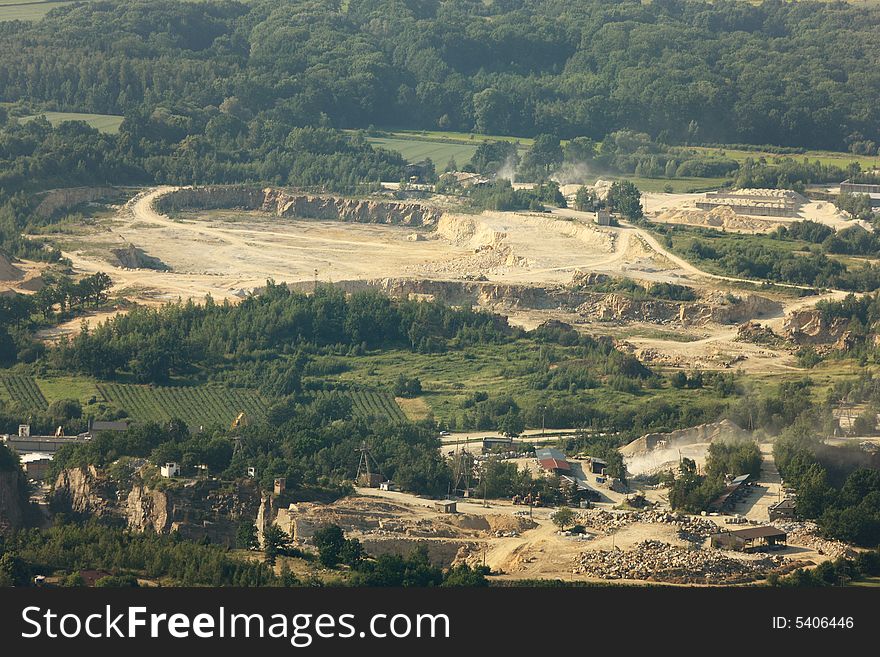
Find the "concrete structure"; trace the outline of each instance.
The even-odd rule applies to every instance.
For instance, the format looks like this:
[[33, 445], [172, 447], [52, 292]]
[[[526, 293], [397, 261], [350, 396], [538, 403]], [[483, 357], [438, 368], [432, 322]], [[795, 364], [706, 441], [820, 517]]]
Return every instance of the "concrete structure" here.
[[399, 489], [397, 485], [390, 481], [387, 481], [380, 483], [379, 488], [384, 491], [398, 491]]
[[790, 190], [768, 189], [742, 189], [726, 191], [707, 192], [703, 200], [697, 201], [696, 206], [701, 209], [710, 210], [720, 207], [728, 207], [738, 214], [757, 216], [771, 216], [792, 218], [797, 217], [800, 207], [807, 201], [802, 195]]
[[274, 479], [273, 493], [276, 495], [280, 495], [285, 492], [286, 488], [286, 479], [281, 478]]
[[880, 182], [874, 183], [860, 183], [847, 180], [840, 184], [840, 193], [867, 195], [869, 197], [872, 208], [880, 208]]
[[492, 452], [499, 448], [508, 449], [512, 447], [513, 439], [507, 438], [484, 437], [482, 441], [482, 451], [484, 454]]
[[31, 435], [30, 425], [20, 425], [18, 435], [5, 434], [0, 436], [0, 442], [13, 449], [20, 455], [31, 453], [53, 454], [62, 447], [69, 444], [76, 444], [89, 441], [92, 437], [87, 434], [76, 436], [39, 436]]
[[362, 473], [357, 477], [357, 484], [363, 487], [376, 488], [385, 480], [384, 476], [378, 473], [374, 473], [366, 472], [367, 473]]
[[599, 210], [596, 214], [596, 221], [597, 225], [604, 226], [611, 226], [611, 218], [610, 211], [604, 208]]
[[435, 502], [435, 508], [441, 513], [449, 514], [453, 514], [457, 513], [457, 502], [450, 500], [444, 500], [442, 501]]
[[178, 463], [174, 462], [169, 462], [160, 467], [160, 473], [162, 477], [167, 478], [171, 478], [179, 475], [180, 471], [180, 467]]
[[47, 478], [52, 460], [52, 455], [34, 452], [25, 455], [21, 457], [21, 465], [28, 478], [37, 481], [41, 481]]
[[128, 431], [129, 425], [127, 421], [119, 420], [121, 421], [92, 421], [89, 428], [89, 433], [93, 434], [97, 432], [107, 431], [118, 432]]

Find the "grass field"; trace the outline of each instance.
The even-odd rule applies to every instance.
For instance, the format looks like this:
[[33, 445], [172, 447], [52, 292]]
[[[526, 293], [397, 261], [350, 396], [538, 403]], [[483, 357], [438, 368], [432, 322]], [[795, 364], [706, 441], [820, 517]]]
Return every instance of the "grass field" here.
[[35, 2], [32, 0], [2, 0], [0, 3], [0, 22], [17, 20], [26, 21], [37, 21], [41, 19], [50, 11], [55, 8], [73, 4], [73, 2], [63, 1]]
[[[62, 122], [67, 121], [82, 121], [102, 132], [109, 134], [116, 134], [123, 120], [123, 116], [82, 113], [60, 112], [44, 112], [42, 113], [53, 126], [56, 126]], [[37, 117], [35, 116], [24, 117], [19, 121], [27, 121]]]
[[[592, 403], [601, 408], [636, 408], [654, 399], [681, 400], [680, 392], [670, 388], [648, 389], [636, 393], [618, 392], [605, 385], [573, 393], [566, 390], [538, 390], [531, 385], [539, 357], [533, 342], [519, 341], [508, 344], [475, 347], [459, 351], [450, 351], [442, 355], [413, 353], [404, 349], [348, 358], [350, 369], [338, 376], [341, 380], [371, 388], [380, 388], [401, 375], [419, 378], [425, 393], [413, 400], [406, 400], [403, 408], [413, 414], [431, 412], [440, 421], [459, 417], [464, 411], [462, 403], [476, 391], [486, 391], [494, 398], [510, 394], [522, 408], [530, 407], [549, 399], [556, 405], [564, 405], [567, 401]], [[708, 389], [689, 392], [687, 404], [696, 406], [714, 403], [713, 394]], [[576, 350], [564, 347], [553, 347], [558, 354], [576, 357]]]
[[369, 138], [368, 141], [374, 146], [397, 152], [410, 162], [419, 162], [429, 157], [439, 169], [443, 169], [452, 157], [459, 166], [469, 161], [475, 153], [477, 146], [430, 141], [419, 139], [381, 138]]
[[818, 160], [824, 165], [831, 165], [843, 168], [853, 162], [858, 162], [864, 170], [880, 166], [880, 157], [874, 156], [855, 155], [851, 153], [827, 151], [807, 151], [801, 154], [778, 154], [756, 151], [721, 148], [694, 147], [693, 150], [729, 158], [741, 163], [750, 158], [756, 161], [762, 157], [769, 162], [779, 158], [788, 158], [801, 161], [805, 159], [813, 162]]

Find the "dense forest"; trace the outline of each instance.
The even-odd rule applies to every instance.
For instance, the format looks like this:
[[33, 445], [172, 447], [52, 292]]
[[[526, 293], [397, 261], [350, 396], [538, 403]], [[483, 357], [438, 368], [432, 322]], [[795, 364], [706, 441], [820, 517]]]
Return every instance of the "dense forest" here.
[[669, 142], [756, 143], [873, 151], [880, 140], [880, 110], [875, 101], [879, 74], [869, 54], [878, 50], [880, 11], [839, 3], [765, 1], [758, 5], [731, 0], [710, 3], [686, 0], [600, 2], [596, 0], [506, 0], [489, 4], [475, 0], [355, 0], [343, 3], [336, 0], [175, 3], [176, 1], [95, 1], [55, 9], [40, 23], [0, 23], [0, 83], [5, 101], [34, 101], [61, 110], [136, 115], [164, 106], [181, 130], [192, 116], [235, 98], [236, 112], [213, 121], [212, 130], [236, 134], [248, 117], [265, 114], [267, 121], [315, 126], [324, 121], [338, 127], [366, 127], [370, 124], [528, 136], [543, 133], [598, 139], [622, 127], [645, 132]]

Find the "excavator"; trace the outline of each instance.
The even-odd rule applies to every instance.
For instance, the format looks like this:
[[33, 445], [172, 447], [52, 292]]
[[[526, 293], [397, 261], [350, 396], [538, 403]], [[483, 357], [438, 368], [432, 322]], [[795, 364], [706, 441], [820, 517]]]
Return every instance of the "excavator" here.
[[245, 412], [241, 411], [236, 417], [233, 421], [231, 425], [231, 429], [236, 429], [246, 425], [247, 423], [247, 418]]

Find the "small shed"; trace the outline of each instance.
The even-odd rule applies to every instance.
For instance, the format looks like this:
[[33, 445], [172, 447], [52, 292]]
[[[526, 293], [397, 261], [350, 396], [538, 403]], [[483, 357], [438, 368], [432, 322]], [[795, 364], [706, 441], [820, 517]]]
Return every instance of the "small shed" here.
[[791, 519], [795, 517], [795, 511], [796, 509], [794, 500], [787, 498], [774, 504], [769, 507], [769, 517], [771, 521], [779, 519]]
[[180, 471], [180, 467], [178, 463], [174, 462], [170, 462], [164, 464], [160, 469], [160, 473], [162, 477], [167, 478], [171, 478], [179, 475]]
[[597, 225], [604, 226], [611, 226], [611, 216], [609, 210], [603, 208], [599, 210], [596, 214], [596, 221]]
[[435, 508], [441, 513], [449, 514], [453, 514], [457, 513], [457, 502], [453, 500], [444, 500], [442, 501], [435, 502]]

